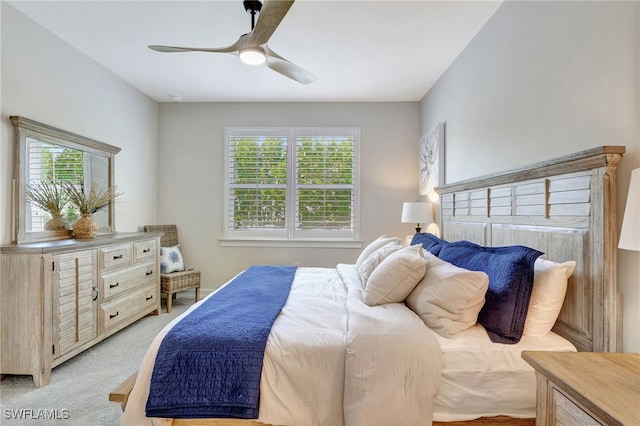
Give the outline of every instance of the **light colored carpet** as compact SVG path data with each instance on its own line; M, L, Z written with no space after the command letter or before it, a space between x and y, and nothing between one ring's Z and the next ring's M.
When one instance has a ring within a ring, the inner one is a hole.
M35 389L31 376L6 376L0 383L0 425L48 425L107 426L120 424L121 411L120 404L108 401L109 393L138 369L144 355L154 336L168 323L182 313L194 303L194 293L189 291L179 293L173 304L172 313L167 315L163 300L162 312L160 316L147 316L66 362L53 369L49 386ZM59 419L37 419L38 410L47 410ZM24 415L22 419L14 418L20 414Z

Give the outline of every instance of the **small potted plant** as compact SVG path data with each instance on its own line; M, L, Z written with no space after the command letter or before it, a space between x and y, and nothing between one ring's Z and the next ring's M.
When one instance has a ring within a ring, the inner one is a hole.
M69 223L63 215L63 210L69 200L66 192L61 185L50 179L26 185L26 198L31 204L38 207L48 213L53 217L45 223L44 229L53 231L58 230L65 230L69 229Z
M75 185L70 182L64 182L63 186L71 204L77 209L81 217L77 220L73 226L74 236L79 239L90 239L95 237L100 229L92 214L114 203L116 198L122 194L116 192L116 185L102 190L97 183L93 182L88 192L85 190L84 185Z

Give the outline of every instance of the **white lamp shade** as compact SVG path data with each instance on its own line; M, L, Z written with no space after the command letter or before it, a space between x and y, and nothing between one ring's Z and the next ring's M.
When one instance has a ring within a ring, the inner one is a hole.
M433 220L432 212L431 203L425 202L404 202L403 206L401 222L403 223L430 224Z
M618 247L622 249L640 251L640 169L636 169L632 171L627 200L623 219Z

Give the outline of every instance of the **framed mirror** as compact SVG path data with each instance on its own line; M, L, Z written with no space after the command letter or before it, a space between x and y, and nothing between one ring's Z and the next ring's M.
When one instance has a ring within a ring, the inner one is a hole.
M15 242L19 243L72 238L71 230L47 230L44 225L51 218L49 213L29 202L27 195L27 187L42 182L50 182L59 183L66 180L71 180L82 183L86 189L95 183L100 188L108 188L114 184L114 156L119 152L120 148L59 129L19 116L9 116L16 131L16 140L13 196L14 202L13 225ZM115 209L113 203L104 209L93 214L100 227L99 234L115 233ZM65 208L62 213L71 225L78 218L77 213L70 208Z

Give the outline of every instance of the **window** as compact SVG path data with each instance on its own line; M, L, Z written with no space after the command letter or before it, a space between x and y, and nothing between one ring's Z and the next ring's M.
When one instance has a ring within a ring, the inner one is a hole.
M225 206L224 239L277 240L358 240L358 176L359 128L252 128L248 129L226 128L225 133Z
M64 147L29 137L26 137L28 158L27 167L28 184L46 184L50 182L56 184L66 181L81 182L83 178L83 152L72 148ZM35 205L27 204L26 226L33 232L45 231L44 225L52 216L48 213ZM70 223L74 222L78 215L67 207L63 212Z

